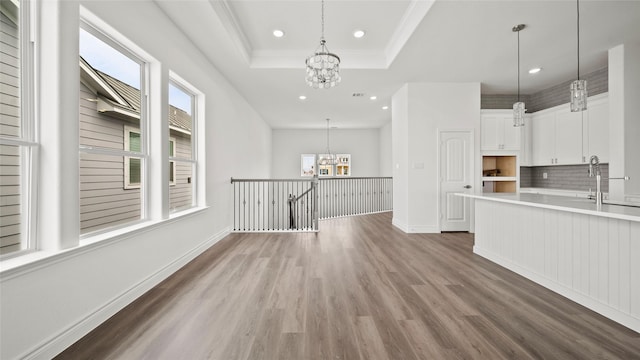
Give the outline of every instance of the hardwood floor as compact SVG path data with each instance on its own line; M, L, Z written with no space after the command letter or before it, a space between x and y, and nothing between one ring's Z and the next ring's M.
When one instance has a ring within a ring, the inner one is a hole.
M319 234L232 234L60 354L59 359L386 359L394 360L425 359L590 359L599 358L640 359L640 335L529 281L472 253L473 235L461 233L429 234L406 234L391 226L391 213L322 221Z

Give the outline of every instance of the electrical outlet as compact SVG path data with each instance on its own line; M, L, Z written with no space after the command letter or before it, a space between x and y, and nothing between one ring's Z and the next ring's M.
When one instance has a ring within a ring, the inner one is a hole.
M545 171L543 174L543 179L547 179L548 177L548 175Z

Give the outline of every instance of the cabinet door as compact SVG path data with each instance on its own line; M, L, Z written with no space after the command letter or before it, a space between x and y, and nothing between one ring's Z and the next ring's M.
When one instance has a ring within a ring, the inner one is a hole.
M588 104L587 114L588 119L585 123L587 124L587 136L584 136L588 139L585 145L585 155L587 162L591 155L597 155L602 163L609 163L609 124L608 120L609 116L609 110L608 101L605 99Z
M481 146L482 150L500 150L502 142L502 119L500 116L491 114L483 114L481 118Z
M582 126L583 118L586 112L571 112L567 105L566 109L559 110L556 114L555 128L556 132L556 144L555 148L556 152L555 158L557 159L556 164L581 164L583 160L582 142L583 138Z
M548 165L552 164L552 159L555 158L555 146L556 140L555 135L555 114L550 113L548 114L542 114L538 115L534 114L530 122L532 134L532 148L531 161L534 166Z
M521 136L521 131L522 127L513 127L513 115L504 116L502 121L503 137L503 142L502 142L504 150L520 150L521 142L520 144Z
M531 157L532 157L531 150L531 140L532 126L531 115L525 115L525 126L521 128L521 137L520 166L532 166L532 162Z

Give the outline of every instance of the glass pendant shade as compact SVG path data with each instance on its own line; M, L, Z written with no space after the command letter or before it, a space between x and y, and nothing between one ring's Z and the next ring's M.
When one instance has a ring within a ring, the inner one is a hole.
M330 147L330 126L329 128L330 119L326 119L327 124L326 131L327 142L326 153L324 154L320 154L319 157L319 164L322 165L336 165L337 163L337 155L331 152Z
M324 36L324 0L321 1L321 28L322 28L320 41L320 45L316 50L314 54L306 58L306 72L305 79L307 84L314 88L326 89L334 87L341 81L340 70L340 59L337 55L332 53L328 50Z
M520 127L524 126L524 114L526 110L524 102L520 101L520 36L519 38L520 32L526 27L524 24L520 24L513 27L512 31L517 33L517 83L518 95L517 102L513 104L513 127Z
M324 38L320 41L320 46L313 55L309 56L306 60L306 75L305 80L308 85L314 88L323 88L327 89L335 86L342 80L339 71L340 59L337 55L330 53L326 46Z
M336 165L337 163L337 158L335 154L328 153L330 154L322 154L318 157L320 158L319 164L322 165Z
M513 126L516 127L524 126L524 117L525 111L526 111L524 102L515 102L513 106Z
M587 80L576 80L572 82L570 87L571 97L571 101L570 106L572 112L576 112L583 111L587 109L587 99L588 95L587 86Z
M577 80L573 81L570 86L570 108L571 112L579 112L587 109L587 99L588 95L587 86L587 80L580 80L580 13L579 0L576 0L576 7L577 19L576 23L577 27Z

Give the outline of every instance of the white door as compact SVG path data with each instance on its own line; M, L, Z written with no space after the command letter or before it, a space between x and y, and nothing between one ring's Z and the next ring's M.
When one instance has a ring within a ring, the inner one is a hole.
M453 195L457 193L471 193L473 182L473 133L469 131L441 131L440 137L440 231L470 231L470 207L468 198Z

